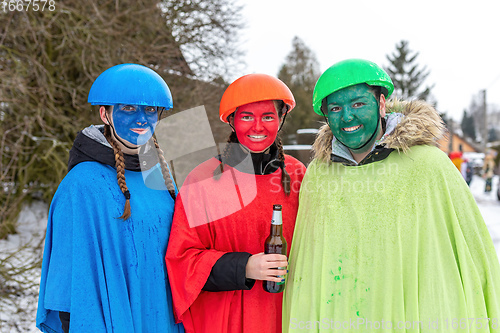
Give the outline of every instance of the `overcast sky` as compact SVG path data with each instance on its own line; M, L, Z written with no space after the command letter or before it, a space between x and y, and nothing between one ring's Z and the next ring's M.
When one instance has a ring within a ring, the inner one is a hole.
M473 96L479 94L480 90L487 89L487 101L500 107L500 0L453 1L449 0L390 1L356 0L329 1L309 0L238 0L244 7L242 14L247 25L242 34L242 48L246 53L245 60L247 67L237 76L259 72L276 76L287 55L291 50L293 37L298 36L315 52L322 72L336 62L348 58L364 58L375 62L384 67L390 64L385 56L395 51L396 44L403 39L408 40L410 49L419 52L418 65L427 66L431 73L424 84L435 86L432 92L438 103L438 110L457 120L461 120L464 108L468 108Z

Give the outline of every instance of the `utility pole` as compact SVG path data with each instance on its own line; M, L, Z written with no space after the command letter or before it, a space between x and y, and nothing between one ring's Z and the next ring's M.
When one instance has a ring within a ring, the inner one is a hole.
M483 91L482 89L483 95L483 116L484 122L483 120L483 125L482 138L483 136L482 145L482 149L483 153L486 153L486 147L488 139L488 132L487 113L487 108L486 93L486 89L484 89Z
M452 152L453 150L453 144L454 130L453 121L450 116L450 118L447 125L449 133L450 139L449 141L448 154Z

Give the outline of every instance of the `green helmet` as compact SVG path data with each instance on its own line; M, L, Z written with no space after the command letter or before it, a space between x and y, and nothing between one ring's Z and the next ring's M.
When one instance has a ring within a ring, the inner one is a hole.
M319 78L315 86L313 94L313 107L315 112L320 115L324 115L321 110L322 100L334 92L347 87L361 83L365 83L371 86L378 86L382 87L384 95L388 98L394 90L394 86L390 77L382 68L373 62L361 59L348 59L337 63L328 68Z

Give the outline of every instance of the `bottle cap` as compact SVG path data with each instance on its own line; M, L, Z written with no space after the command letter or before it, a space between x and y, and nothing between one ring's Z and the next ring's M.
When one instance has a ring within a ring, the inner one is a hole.
M276 204L273 205L273 210L281 211L282 209L282 205Z

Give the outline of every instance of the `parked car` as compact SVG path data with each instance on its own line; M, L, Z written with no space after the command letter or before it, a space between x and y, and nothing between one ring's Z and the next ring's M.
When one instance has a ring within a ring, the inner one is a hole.
M484 153L468 152L464 152L462 157L468 159L472 166L474 171L474 174L479 175L481 175L485 155Z

